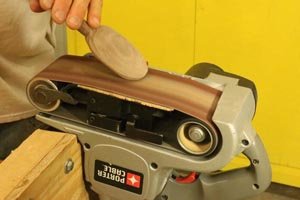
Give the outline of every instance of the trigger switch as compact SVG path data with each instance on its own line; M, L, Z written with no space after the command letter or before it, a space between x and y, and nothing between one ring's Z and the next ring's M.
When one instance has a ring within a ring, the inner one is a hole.
M197 180L197 178L200 176L195 172L191 172L188 176L184 177L177 177L176 180L177 183L187 184L192 183Z

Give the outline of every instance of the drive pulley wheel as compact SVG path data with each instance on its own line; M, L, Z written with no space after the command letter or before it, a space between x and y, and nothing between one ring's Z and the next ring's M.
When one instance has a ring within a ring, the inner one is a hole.
M190 118L192 119L187 119L182 121L179 125L177 131L177 139L180 146L186 151L191 154L196 155L206 156L211 154L216 148L218 144L218 135L213 131L209 129L205 123L199 121L199 120L194 119Z
M28 98L32 105L38 109L38 110L46 112L50 112L55 110L59 107L60 103L60 99L53 99L53 97L49 96L47 93L43 92L43 88L44 89L58 90L57 86L51 81L46 79L40 78L36 78L28 84L27 89L27 94Z

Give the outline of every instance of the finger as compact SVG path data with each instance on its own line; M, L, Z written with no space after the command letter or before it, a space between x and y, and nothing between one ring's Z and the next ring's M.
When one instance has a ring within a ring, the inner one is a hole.
M32 11L35 12L40 12L44 11L40 5L39 0L29 0L29 4Z
M74 0L70 10L67 17L67 25L72 29L78 29L81 25L84 18L86 14L90 0Z
M40 5L42 9L47 10L51 9L53 4L54 0L40 0L39 3L40 1Z
M66 21L66 17L69 11L72 4L72 0L55 0L52 7L52 18L56 23L61 24Z
M96 28L100 26L101 14L103 2L103 0L91 0L90 7L89 5L88 18L88 23L91 27Z

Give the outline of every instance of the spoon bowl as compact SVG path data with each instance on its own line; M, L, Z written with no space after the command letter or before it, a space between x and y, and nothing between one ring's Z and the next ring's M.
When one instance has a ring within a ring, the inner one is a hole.
M85 37L88 45L95 57L118 75L123 78L129 80L137 80L141 79L146 75L148 71L148 67L147 63L143 57L137 49L132 45L126 39L111 28L107 26L101 26L97 29L93 29L84 21L79 30Z

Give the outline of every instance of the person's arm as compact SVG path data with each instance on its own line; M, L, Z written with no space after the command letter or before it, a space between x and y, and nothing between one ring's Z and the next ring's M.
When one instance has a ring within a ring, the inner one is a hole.
M29 0L30 4L30 8L35 12L42 12L47 10L51 10L51 13L53 21L59 24L66 22L67 26L72 29L78 29L82 23L83 19L87 14L87 19L88 23L91 27L96 28L100 25L100 21L102 4L103 0Z

